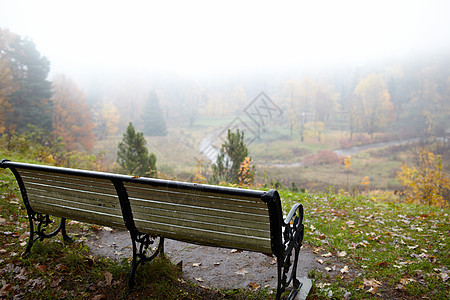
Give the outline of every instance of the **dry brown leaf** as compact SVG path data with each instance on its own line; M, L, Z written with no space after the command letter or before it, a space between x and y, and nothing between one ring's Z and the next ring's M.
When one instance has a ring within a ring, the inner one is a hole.
M255 290L259 288L260 286L258 284L251 282L247 285L252 289Z
M38 271L43 273L47 271L47 266L45 265L38 265L40 264L36 265L35 267Z
M0 297L4 297L8 295L13 289L13 285L11 284L7 284L5 285L4 285L0 291Z
M204 279L200 278L195 278L195 280L197 280L199 282L204 282Z
M57 287L63 280L63 277L62 276L56 279L51 282L50 286L53 288Z
M192 265L193 267L197 267L201 266L202 263L193 263Z
M104 273L105 280L107 285L110 286L112 282L113 276L110 272L106 271Z

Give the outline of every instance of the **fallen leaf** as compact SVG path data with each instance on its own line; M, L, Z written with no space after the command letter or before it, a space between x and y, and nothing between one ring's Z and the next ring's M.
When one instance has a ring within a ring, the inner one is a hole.
M319 262L321 264L325 263L324 262L324 260L320 259L316 259L318 263Z
M35 267L38 271L43 273L47 271L47 266L45 265L38 265L40 264L36 265Z
M242 251L243 250L233 249L229 252L234 253L241 253Z
M56 269L57 272L62 273L69 273L69 268L66 266L62 264L58 264L55 269Z
M259 288L260 286L258 284L251 282L247 285L250 287L250 288L255 290Z
M349 272L349 268L346 264L340 271L342 274L347 273Z
M113 229L109 227L103 227L103 230L109 232L111 232Z
M385 268L389 266L391 264L385 261L382 262L380 262L376 264L377 266Z
M325 270L328 272L332 271L332 268L328 267L325 267Z
M201 266L202 263L193 263L192 265L193 267L197 267Z
M13 289L13 285L11 284L7 284L5 285L4 285L0 291L0 297L4 297L6 296L10 293L11 293Z
M204 282L204 279L200 278L195 278L195 280L197 280L199 282Z
M381 282L374 279L371 279L369 280L365 278L363 280L363 284L366 286L373 287L377 287L381 286Z
M53 288L57 287L63 280L63 278L61 275L60 277L56 279L51 282L50 286Z
M394 287L398 290L405 290L406 289L404 285L400 284L398 284Z
M333 255L331 254L333 253L329 252L325 254L320 255L323 257L330 257Z
M322 239L326 239L326 235L324 234L322 234L318 236L318 238L324 240Z
M97 294L99 295L95 295L92 299L94 300L98 300L107 299L106 295L102 294Z
M239 275L243 275L248 274L248 271L247 271L243 269L235 272L235 273Z
M104 274L105 280L107 285L110 286L112 282L113 276L109 271L105 271Z
M220 264L220 262L215 262L214 264L215 266L219 266Z
M378 288L379 287L372 287L367 291L373 295L375 295Z
M347 255L346 251L340 251L342 252L338 252L338 257L343 257L347 256Z

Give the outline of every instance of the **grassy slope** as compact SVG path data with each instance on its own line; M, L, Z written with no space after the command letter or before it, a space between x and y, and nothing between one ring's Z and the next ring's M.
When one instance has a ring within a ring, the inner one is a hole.
M323 267L309 274L315 279L312 295L326 298L332 295L340 299L347 295L357 299L369 297L394 298L416 298L429 297L433 299L446 299L450 298L448 275L450 263L450 244L448 234L450 230L450 210L433 207L402 204L391 201L389 197L383 200L368 196L355 198L332 194L313 195L309 194L295 194L285 191L281 196L289 201L296 199L304 204L306 213L305 225L307 229L305 239L306 243L312 247Z

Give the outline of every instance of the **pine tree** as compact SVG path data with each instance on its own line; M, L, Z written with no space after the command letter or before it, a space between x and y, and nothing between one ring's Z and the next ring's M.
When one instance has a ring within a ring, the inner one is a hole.
M17 131L22 132L26 131L29 124L47 130L51 130L52 126L52 118L53 104L50 98L52 94L51 86L51 82L46 79L50 70L50 63L48 59L40 55L32 41L28 39L22 39L19 35L12 34L12 38L8 40L7 48L3 54L4 58L9 62L9 66L14 79L18 84L19 88L14 92L8 96L13 111L8 116L8 127Z
M223 181L231 183L238 183L241 172L241 165L248 156L248 151L247 147L244 142L244 132L240 132L238 128L235 134L229 128L227 135L227 140L222 145L221 149L217 158L217 162L212 166L213 170L212 183L218 183Z
M145 135L154 136L167 136L167 130L165 121L162 110L160 106L158 97L154 91L150 92L150 93L142 114L141 118L143 123L143 131Z
M117 161L122 171L130 175L156 177L157 172L156 165L156 155L151 152L150 156L146 147L146 141L142 132L136 132L131 122L130 122L125 133L124 133L122 141L118 144Z

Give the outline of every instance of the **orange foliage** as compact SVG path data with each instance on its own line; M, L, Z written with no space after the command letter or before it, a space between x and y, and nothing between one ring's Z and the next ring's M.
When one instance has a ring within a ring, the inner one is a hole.
M93 131L94 125L89 107L86 103L86 98L83 91L71 80L62 74L54 79L54 93L52 99L54 103L53 126L55 138L61 137L67 150L79 150L83 148L88 151L92 151L94 144L94 138Z

